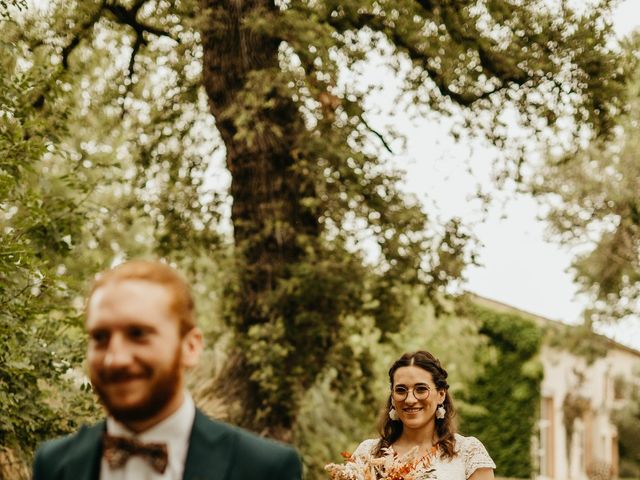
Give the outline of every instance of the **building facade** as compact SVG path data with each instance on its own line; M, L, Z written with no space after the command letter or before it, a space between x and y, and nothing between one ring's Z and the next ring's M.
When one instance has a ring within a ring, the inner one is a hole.
M571 353L575 348L562 347L562 335L570 336L576 328L529 313L499 302L475 295L471 295L474 302L497 311L512 313L534 321L542 328L553 333L548 334L539 354L544 373L541 388L538 428L532 440L532 452L535 462L538 480L605 480L618 477L620 460L617 428L612 421L612 413L629 401L628 392L622 386L629 385L640 390L640 352L593 333L587 335L581 340L598 346L601 353L593 356Z
M625 401L622 395L621 382L637 383L640 370L640 352L609 341L609 347L606 356L597 359L591 363L583 356L578 356L555 347L542 346L540 357L544 370L544 377L541 388L539 434L534 443L534 451L537 455L539 479L570 480L586 480L592 478L618 477L619 455L617 429L611 420L611 413Z

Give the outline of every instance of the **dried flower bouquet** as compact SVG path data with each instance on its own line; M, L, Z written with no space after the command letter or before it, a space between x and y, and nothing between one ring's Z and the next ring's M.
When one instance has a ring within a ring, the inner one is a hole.
M391 448L383 449L381 457L374 457L370 455L364 455L352 456L346 452L342 454L345 459L345 464L329 464L324 467L332 480L419 480L436 479L435 471L431 466L431 455L420 455L417 446L399 458Z

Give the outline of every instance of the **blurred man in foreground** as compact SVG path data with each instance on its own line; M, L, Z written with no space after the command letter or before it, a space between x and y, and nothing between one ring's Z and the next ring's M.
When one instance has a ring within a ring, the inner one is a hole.
M132 261L105 272L94 283L87 301L86 328L89 336L87 358L91 382L108 415L106 420L90 427L83 427L73 435L46 442L35 453L33 480L298 480L302 477L299 457L292 448L259 437L243 430L209 419L195 407L192 397L185 387L185 371L197 364L203 347L202 334L195 324L193 300L188 285L173 269L160 262Z

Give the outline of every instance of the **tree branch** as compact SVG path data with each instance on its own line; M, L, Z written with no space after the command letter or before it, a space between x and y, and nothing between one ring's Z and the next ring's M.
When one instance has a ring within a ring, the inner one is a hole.
M93 15L90 16L85 22L81 23L69 42L62 50L62 67L67 71L69 64L69 57L71 54L80 43L82 39L86 36L88 32L102 16L102 12L105 6L106 0L103 0L103 2ZM41 110L44 105L46 95L50 89L51 82L47 82L43 89L32 103L32 107L37 110ZM39 46L42 42L40 42L34 46Z
M520 85L525 84L529 79L527 73L515 65L512 59L505 54L493 50L489 42L484 39L477 30L467 31L461 26L454 6L445 1L425 0L416 0L424 12L425 16L432 14L436 8L436 3L444 3L439 7L442 14L442 20L452 40L458 44L476 51L484 71L490 76L500 81L499 85L488 91L467 91L460 93L451 88L446 79L437 69L429 65L430 57L421 49L417 45L415 39L410 40L386 17L373 14L369 12L361 12L347 15L327 16L324 20L339 33L351 30L360 30L365 27L382 33L399 49L406 52L412 60L419 64L435 84L442 95L465 107L471 106L477 102L489 97L513 84Z
M103 9L105 8L106 0L104 0L95 13L87 19L87 21L83 22L78 30L69 43L62 49L62 64L64 69L68 69L68 60L70 55L87 33L98 21L102 16Z
M526 73L514 64L513 59L506 55L498 53L489 47L488 43L477 30L476 28L469 29L468 25L462 26L459 21L459 10L453 5L446 4L442 10L442 20L449 34L454 41L459 44L477 51L481 63L485 71L498 78L504 83L514 83L518 85L522 85L527 81L528 77Z
M417 2L421 5L424 10L430 13L434 10L434 5L432 0L417 0Z
M387 151L392 154L394 153L388 144L385 140L383 135L374 129L367 123L362 114L358 116L364 126L372 133L379 138L382 143Z
M490 97L490 96L507 87L507 83L503 82L498 86L491 90L478 93L460 93L455 91L448 85L445 77L435 68L429 65L429 57L422 51L416 47L415 43L408 41L396 31L386 33L397 47L405 51L411 59L419 63L423 70L427 73L442 95L446 96L460 105L465 107L469 107L479 101ZM498 79L502 80L499 76Z
M179 43L179 40L173 38L170 33L155 27L141 23L137 19L138 12L144 4L146 0L137 0L130 8L126 8L120 5L114 5L112 4L106 5L105 9L112 13L118 23L130 26L135 32L137 36L143 38L142 36L144 32L150 33L157 36L165 36ZM143 44L147 41L143 39Z
M82 24L78 31L72 38L68 45L63 48L62 55L62 64L65 69L68 69L68 59L70 55L89 31L102 17L105 10L111 13L117 23L130 26L134 31L136 35L136 39L134 43L128 69L130 78L132 74L135 61L135 56L142 45L147 45L147 41L144 37L144 32L159 36L165 36L179 43L179 40L172 37L170 33L158 28L148 25L142 23L137 20L137 16L140 10L147 0L136 0L132 6L128 8L118 4L107 3L108 0L103 0L98 10Z
M148 43L144 36L145 32L158 36L163 36L173 39L176 43L180 43L179 40L174 38L170 33L155 27L141 23L137 18L138 14L140 10L147 0L136 0L132 6L127 8L121 5L110 4L105 6L105 9L113 15L117 23L127 25L133 29L136 36L132 49L130 60L128 66L128 78L132 81L135 63L135 58L141 47L147 45Z
M148 43L144 36L145 32L157 36L165 36L170 38L177 43L180 43L178 39L173 38L170 33L158 28L148 25L142 23L137 20L138 13L147 0L136 0L131 7L127 8L121 5L109 3L109 0L103 0L98 8L86 21L81 23L79 27L73 35L68 43L62 50L62 66L64 70L68 70L69 66L69 57L84 38L88 36L89 32L93 27L103 16L105 11L109 12L117 23L130 26L134 31L136 37L132 47L131 57L128 64L127 77L132 80L136 56L143 45L147 45ZM40 109L44 106L45 97L50 87L46 87L34 101L32 105L35 109Z
M147 44L146 40L144 39L142 35L137 35L134 43L132 47L132 50L128 66L128 77L132 84L133 81L133 74L135 62L135 58L141 46Z

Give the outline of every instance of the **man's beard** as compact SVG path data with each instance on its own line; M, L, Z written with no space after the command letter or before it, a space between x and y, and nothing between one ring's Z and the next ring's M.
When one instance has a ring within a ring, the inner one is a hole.
M114 372L99 374L100 381L92 381L94 389L107 411L113 418L122 423L145 421L157 415L170 401L175 395L180 381L181 371L181 352L179 348L169 370L161 374L150 386L144 397L134 405L128 406L120 406L115 402L110 401L109 395L101 385L130 375L126 372ZM153 370L149 367L144 367L144 375L149 376L153 375Z

